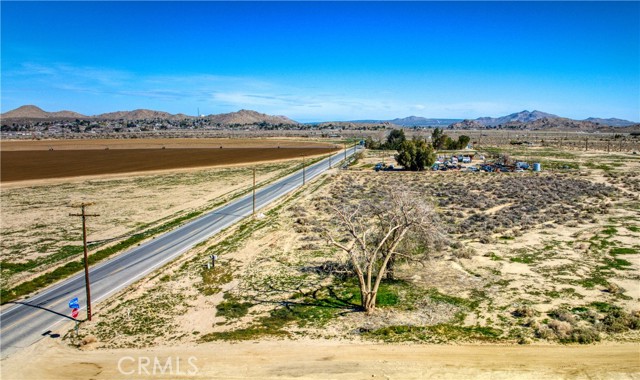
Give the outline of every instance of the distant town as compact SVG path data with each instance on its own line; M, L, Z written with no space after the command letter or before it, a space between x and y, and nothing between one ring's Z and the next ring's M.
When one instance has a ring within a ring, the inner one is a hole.
M272 116L249 110L243 110L226 114L191 116L180 114L175 115L160 111L140 110L108 113L94 116L87 116L71 111L47 112L35 106L24 106L3 114L0 131L3 138L98 138L107 137L115 134L148 135L164 134L171 132L187 134L201 132L217 136L253 131L262 131L264 136L268 136L270 130L293 136L343 137L357 131L382 131L399 127L420 129L437 127L454 130L515 130L626 133L640 132L640 124L625 120L591 118L583 120L574 120L538 111L524 111L498 118L484 117L472 120L427 118L411 116L406 118L389 120L341 121L310 123L300 123L284 116Z

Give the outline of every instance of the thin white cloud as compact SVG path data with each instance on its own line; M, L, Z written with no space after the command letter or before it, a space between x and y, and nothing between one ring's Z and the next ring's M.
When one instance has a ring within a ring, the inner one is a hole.
M389 119L413 115L431 117L477 117L481 115L498 115L514 111L510 104L483 102L438 103L415 99L405 99L406 95L385 91L351 93L342 88L329 88L313 83L300 87L278 81L251 77L214 75L210 74L172 75L143 75L130 72L98 67L77 67L64 64L46 65L26 63L19 69L12 71L3 70L3 101L10 91L12 99L17 99L20 89L38 86L43 89L38 96L48 98L40 101L50 104L58 99L67 101L59 107L73 109L76 104L84 101L86 109L94 102L93 109L78 110L93 114L122 109L149 107L174 113L195 114L197 108L206 113L232 112L241 109L253 109L263 113L286 115L296 120L303 121L370 119ZM24 104L38 104L38 99L24 100Z

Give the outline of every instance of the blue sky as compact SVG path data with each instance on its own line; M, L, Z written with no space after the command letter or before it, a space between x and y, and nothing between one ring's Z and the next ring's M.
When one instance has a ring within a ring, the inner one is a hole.
M144 108L195 115L198 109L207 114L237 111L243 108L271 114L283 114L299 121L385 119L412 115L446 118L475 118L536 109L572 118L617 117L640 122L640 2L141 2L1 2L1 76L1 112L32 103L48 111L68 109L90 115L111 111Z

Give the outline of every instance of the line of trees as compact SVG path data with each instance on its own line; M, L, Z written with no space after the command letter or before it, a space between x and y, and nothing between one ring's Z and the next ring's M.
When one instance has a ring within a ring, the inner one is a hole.
M385 142L382 142L369 137L365 140L365 148L375 150L398 150L403 142L407 140L403 129L393 129L387 137Z
M439 128L435 128L432 133L430 144L434 150L457 150L466 148L470 141L470 137L466 135L460 135L457 140L452 139L452 138L444 133L443 129ZM394 129L389 134L384 142L379 141L369 137L365 141L365 146L367 149L380 150L399 150L403 143L407 141L406 136L403 129Z
M462 135L455 140L445 134L441 128L435 128L432 134L430 142L423 138L415 137L409 141L405 135L404 130L400 129L393 129L387 137L385 142L376 141L369 137L365 140L365 147L369 149L375 149L396 150L398 153L395 157L398 164L411 171L422 171L434 164L436 158L435 151L443 149L446 150L456 150L466 148L470 140L470 136Z
M435 128L432 134L432 145L434 149L439 150L443 149L446 150L457 150L466 148L470 140L470 136L463 135L459 136L457 140L454 140L449 136L444 133L443 130L439 128Z

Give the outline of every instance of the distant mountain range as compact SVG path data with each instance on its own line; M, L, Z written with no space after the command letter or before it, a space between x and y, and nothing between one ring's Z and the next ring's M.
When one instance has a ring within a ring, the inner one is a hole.
M535 110L530 112L530 111L525 110L520 112L497 118L486 117L482 117L474 120L485 126L495 126L518 122L523 123L529 123L544 119L555 119L570 120L576 122L589 122L602 125L620 127L633 125L637 123L631 121L613 118L606 119L589 117L589 118L582 120L576 120L565 118L555 115Z
M390 120L359 120L351 122L366 123L389 123L400 126L411 127L443 127L452 126L460 128L470 129L474 127L478 128L495 127L501 125L506 125L512 123L529 123L544 119L553 119L572 120L555 115L535 110L531 111L523 111L500 117L495 118L491 117L482 117L475 119L452 119L428 118L416 116L411 116L403 118L398 118ZM583 121L606 126L622 127L638 124L631 121L613 118L606 119L590 117L584 120L573 120L579 122Z
M585 121L589 121L598 124L617 127L621 127L633 125L639 123L636 123L626 120L615 118L609 118L605 119L601 118L596 118L590 117L586 119L585 120Z
M447 126L454 123L462 121L462 119L445 119L429 118L414 116L411 116L403 118L398 118L391 120L387 121L393 124L403 126L435 126L433 127L442 126Z
M531 111L524 110L519 112L497 118L489 117L481 117L473 120L465 119L449 119L429 118L414 116L389 120L361 120L341 122L333 122L339 125L360 124L390 124L408 127L450 127L456 129L480 129L500 127L523 129L541 129L564 128L584 130L596 128L601 126L624 127L639 124L631 121L613 118L604 119L591 117L584 120L574 120L535 110ZM121 111L88 116L72 111L47 112L34 105L26 105L0 115L2 119L62 120L73 119L122 120L164 119L169 120L196 119L196 117L183 114L172 114L165 112L142 109L130 111ZM299 123L285 116L275 116L244 109L236 112L221 114L214 114L202 117L209 123L223 125L250 125L267 124L274 125L283 124L294 125ZM324 125L329 122L313 124Z
M85 119L108 120L134 120L157 119L172 120L195 119L196 117L183 114L171 114L166 112L143 109L139 109L131 111L119 111L90 116L70 111L48 112L34 105L26 105L0 115L1 119L30 119L37 120L46 119L50 120ZM284 116L275 116L264 114L249 110L241 110L236 112L221 114L214 114L202 117L210 123L224 125L247 125L265 123L274 125L283 124L297 124L299 123Z

